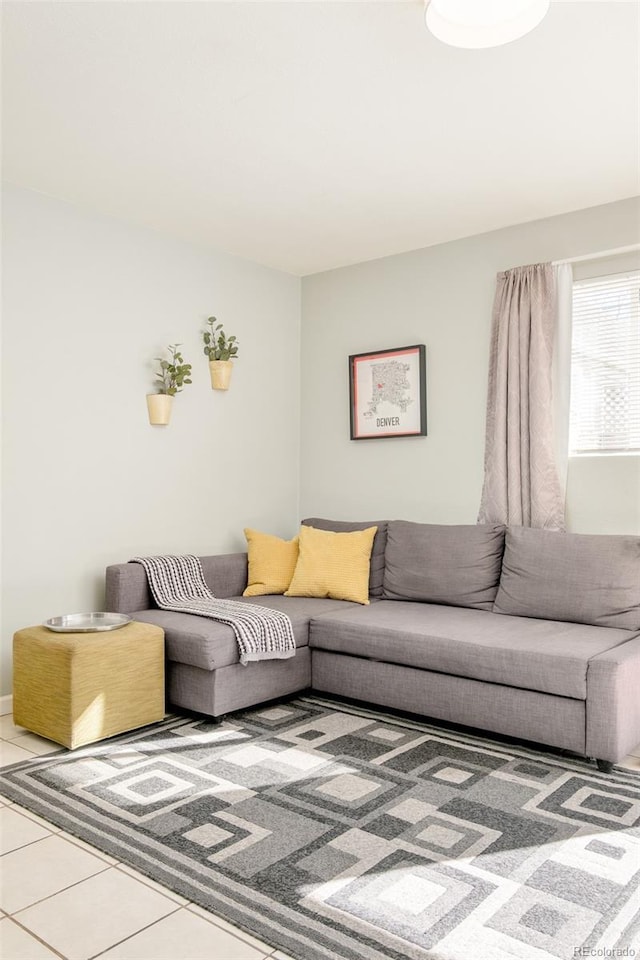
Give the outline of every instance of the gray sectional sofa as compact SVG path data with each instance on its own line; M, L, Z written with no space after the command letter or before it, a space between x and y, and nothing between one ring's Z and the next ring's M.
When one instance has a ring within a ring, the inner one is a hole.
M330 599L278 596L241 597L247 582L247 554L233 554L201 558L206 581L217 597L230 597L284 611L291 617L297 648L293 658L240 665L232 627L209 619L155 609L143 567L133 562L107 567L106 608L165 628L168 669L168 700L178 708L215 717L308 688L557 747L595 759L604 771L640 743L640 537L581 535L484 525L446 526L397 521L350 523L312 518L303 523L339 533L377 525L371 560L368 605Z

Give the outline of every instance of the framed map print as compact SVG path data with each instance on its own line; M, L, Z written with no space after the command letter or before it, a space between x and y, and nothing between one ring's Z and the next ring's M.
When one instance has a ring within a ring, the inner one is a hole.
M404 347L349 356L351 440L378 438L420 436L427 436L426 413L426 375L425 344Z

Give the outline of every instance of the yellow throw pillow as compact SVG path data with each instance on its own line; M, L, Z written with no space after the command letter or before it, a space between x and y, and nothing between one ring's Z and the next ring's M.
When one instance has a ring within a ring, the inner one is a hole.
M287 541L272 535L246 528L244 532L247 540L248 552L248 587L243 591L243 596L255 596L275 594L283 594L290 584L298 558L298 538Z
M354 601L363 604L369 604L369 580L371 551L377 527L373 526L360 531L340 533L322 530L303 525L299 533L299 556L293 577L285 596L319 597Z

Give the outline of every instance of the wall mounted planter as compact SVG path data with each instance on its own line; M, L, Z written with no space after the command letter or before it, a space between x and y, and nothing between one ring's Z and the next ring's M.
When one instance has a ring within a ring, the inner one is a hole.
M233 366L232 361L226 360L210 360L209 365L212 389L219 390L228 390Z
M170 420L173 401L173 397L166 394L152 394L146 396L150 424L155 425L167 425Z

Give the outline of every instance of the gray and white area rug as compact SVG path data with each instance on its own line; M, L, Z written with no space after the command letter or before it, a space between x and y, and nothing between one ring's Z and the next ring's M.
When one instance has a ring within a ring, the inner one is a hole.
M284 704L248 710L217 725L198 719L176 719L87 748L38 758L2 769L0 791L31 810L299 960L542 960L557 958L633 956L640 953L640 777L632 772L603 775L588 764L433 727L424 723L303 696Z

